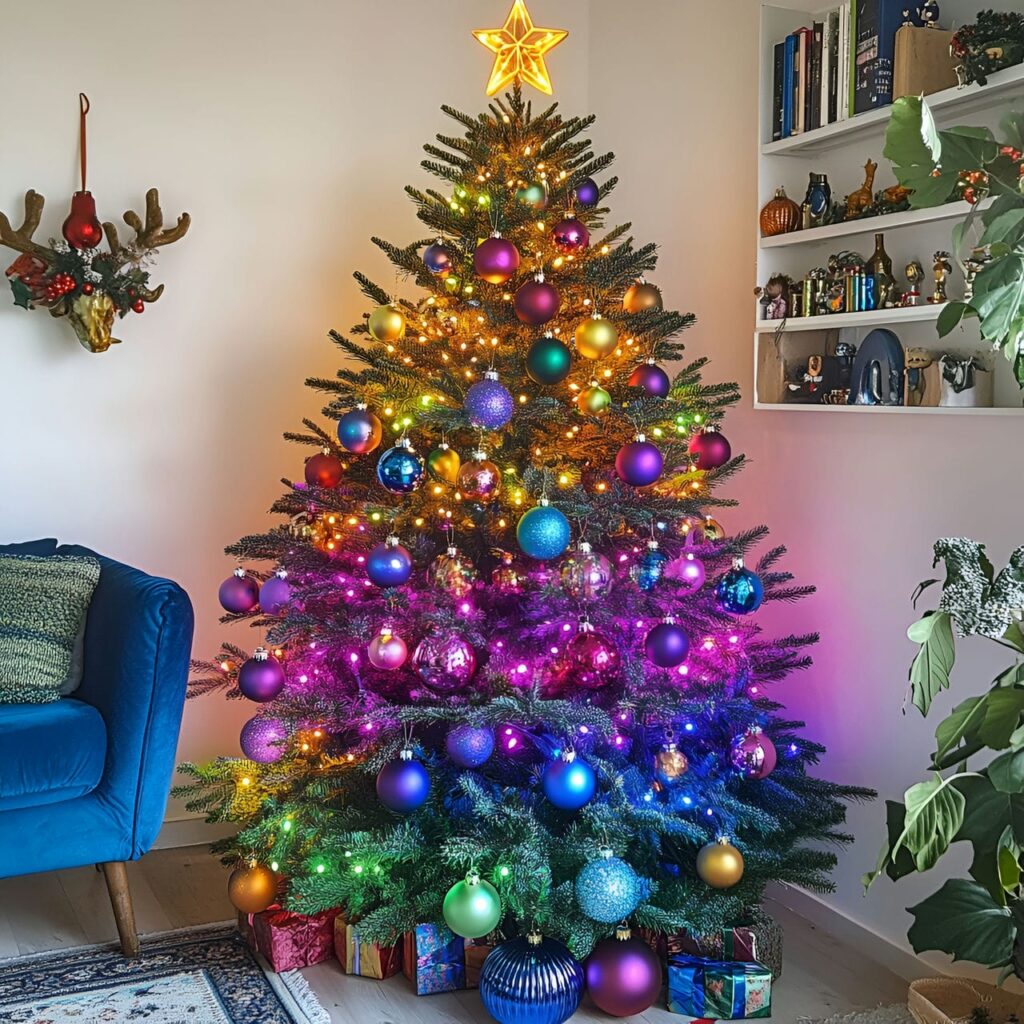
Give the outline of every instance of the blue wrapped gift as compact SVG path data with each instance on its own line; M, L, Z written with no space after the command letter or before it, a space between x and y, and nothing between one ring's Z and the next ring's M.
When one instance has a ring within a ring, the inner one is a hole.
M668 960L668 1009L672 1012L696 1017L723 1020L766 1018L771 1016L771 993L772 975L770 969L758 963L721 961L674 953Z

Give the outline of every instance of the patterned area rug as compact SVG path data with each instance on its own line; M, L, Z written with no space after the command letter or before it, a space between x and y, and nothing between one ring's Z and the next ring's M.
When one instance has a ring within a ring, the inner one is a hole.
M329 1014L322 1008L298 972L276 975L265 972L232 925L170 933L143 940L140 958L129 961L111 946L84 947L0 962L0 1022L16 1024L109 1024L137 1021L141 1024L330 1024Z
M914 1020L905 1005L893 1005L886 1007L880 1007L873 1010L844 1015L836 1015L822 1020L812 1021L806 1017L801 1020L807 1024L914 1024Z

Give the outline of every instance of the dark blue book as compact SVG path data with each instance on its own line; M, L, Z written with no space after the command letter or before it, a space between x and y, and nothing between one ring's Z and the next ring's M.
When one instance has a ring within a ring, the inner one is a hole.
M781 43L775 45L773 53L773 104L772 127L772 140L777 141L783 138L784 127L783 122L783 100L784 78L785 44Z
M856 114L892 104L894 58L896 33L903 21L904 0L856 0L857 12L856 78L855 83L854 110Z
M782 137L786 138L793 134L793 123L795 92L796 37L790 34L784 42L784 58L782 112Z

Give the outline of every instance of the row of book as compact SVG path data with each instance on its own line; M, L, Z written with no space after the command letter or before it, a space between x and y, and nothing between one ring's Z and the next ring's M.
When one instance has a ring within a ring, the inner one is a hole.
M904 15L903 0L845 0L835 8L822 15L822 20L797 30L774 47L773 118L773 141L813 130L892 102L895 40Z

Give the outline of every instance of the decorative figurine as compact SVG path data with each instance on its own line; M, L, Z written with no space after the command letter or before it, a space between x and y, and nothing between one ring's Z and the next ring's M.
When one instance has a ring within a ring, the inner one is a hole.
M934 255L934 261L933 270L935 282L935 288L933 293L928 299L929 304L942 304L948 301L947 292L947 279L952 270L949 252L939 250Z
M873 187L878 165L869 158L865 166L865 180L861 188L847 196L846 203L846 219L851 220L862 216L872 205L874 198Z
M761 210L759 220L762 237L769 237L799 230L802 223L802 214L800 206L786 195L785 188L780 187L775 190L775 195Z
M829 270L823 266L811 270L807 277L807 285L805 289L805 304L804 315L811 316L823 315L831 312L828 300L828 288Z
M755 293L759 297L760 303L763 308L763 320L781 320L786 319L788 311L788 302L792 281L787 275L778 274L772 276L763 290L758 288Z
M856 346L852 342L844 341L837 341L835 348L835 356L838 372L838 384L840 389L849 392L852 376L852 370L857 350Z
M920 286L926 276L920 260L913 260L905 267L905 275L910 285L909 290L902 295L902 306L917 306L921 296Z
M884 234L878 232L875 236L875 250L870 259L868 266L874 277L876 298L876 308L892 308L895 304L895 279L892 272L892 261L885 249L884 240Z
M938 0L925 0L924 6L919 9L918 15L923 25L930 28L935 29L939 29L940 8Z
M809 173L809 183L802 209L803 213L803 227L807 229L823 225L831 211L832 199L832 193L827 175L823 174Z
M988 247L974 248L970 256L961 264L965 279L965 286L964 301L969 303L973 299L975 280L977 276L993 258Z
M892 331L882 328L871 331L860 346L853 365L849 405L903 405L904 352L898 338Z
M917 407L924 404L926 381L924 371L933 361L931 353L922 348L908 348L905 353L904 384L904 403L908 406Z

